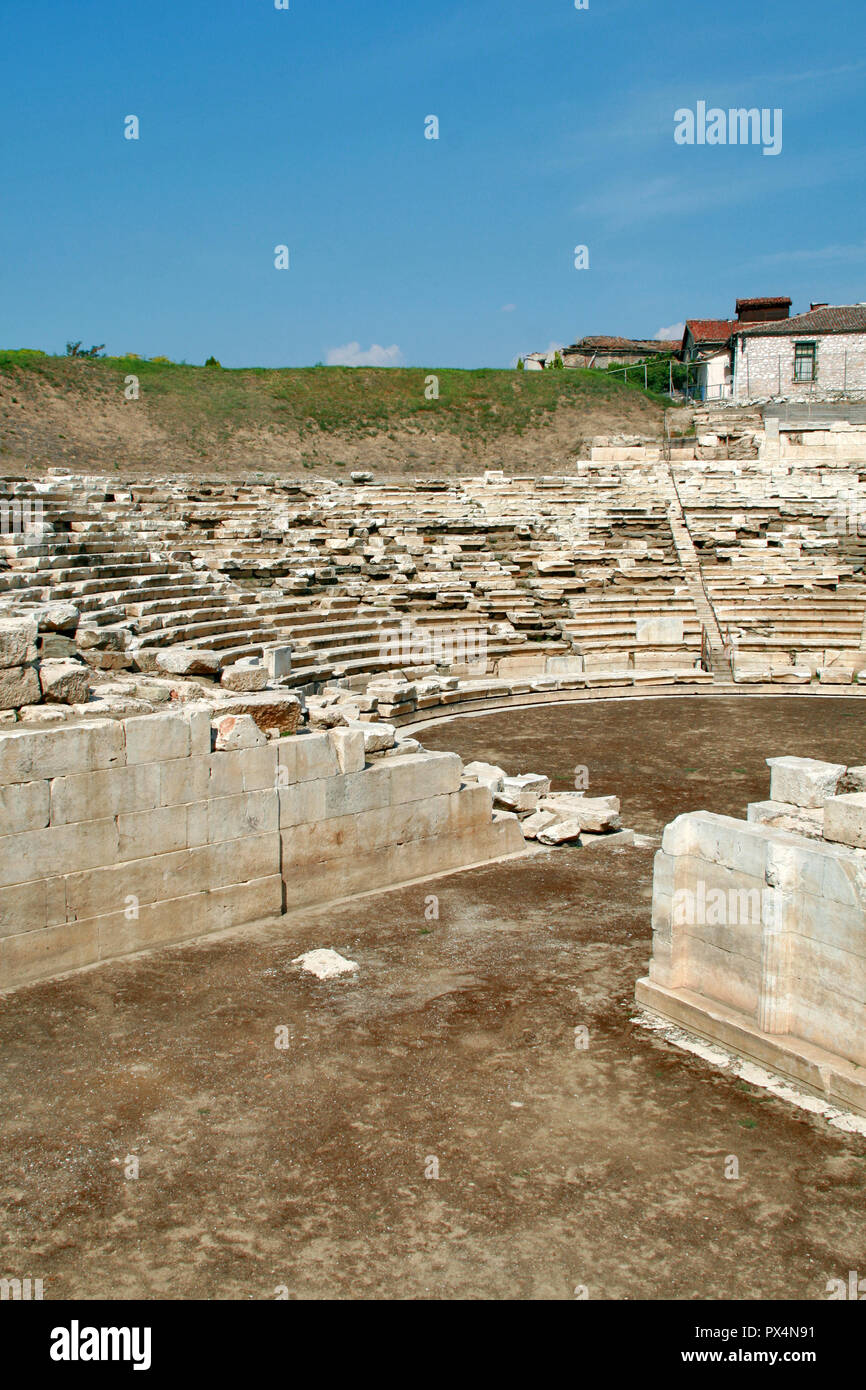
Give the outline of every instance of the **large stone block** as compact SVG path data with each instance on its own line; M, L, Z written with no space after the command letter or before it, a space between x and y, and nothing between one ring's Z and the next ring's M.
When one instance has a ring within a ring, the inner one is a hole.
M313 733L302 733L279 741L278 748L278 782L281 787L305 781L336 777L340 771L334 747L327 732Z
M43 780L0 786L0 835L14 835L22 832L41 829L48 825L49 803L49 784Z
M86 724L44 729L14 729L0 731L0 785L62 776L124 764L123 730L120 725L111 720L92 720Z
M92 679L90 668L75 660L58 660L51 659L42 661L39 670L39 682L43 699L50 703L75 704L88 702L92 686Z
M266 690L261 692L254 692L244 695L235 695L220 705L220 714L250 714L261 730L277 729L281 734L294 734L300 724L302 711L300 702L297 696L287 692Z
M826 840L840 843L861 849L866 848L866 793L861 792L829 797L824 801L824 836Z
M98 926L93 920L71 922L52 927L44 927L4 937L0 942L0 988L20 985L90 964L98 959Z
M324 779L320 779L279 788L279 817L281 830L304 823L317 823L323 821L326 815L325 788L327 784Z
M334 728L328 734L334 748L340 772L345 774L361 772L365 765L366 753L365 728Z
M68 873L80 868L89 868L116 861L118 856L118 831L115 819L100 820L60 826L0 837L0 886L6 886L52 875Z
M208 825L207 833L208 843L215 844L248 836L255 836L276 831L279 827L279 806L277 790L273 788L231 797L213 798L207 803Z
M50 783L41 784L48 790L50 785L50 816L52 825L72 824L92 819L95 810L104 816L114 816L124 813L146 812L160 806L160 767L156 763L129 767L119 767L52 779Z
M24 666L36 659L37 622L33 619L21 617L0 617L0 669Z
M394 805L427 797L446 794L459 790L461 783L462 763L458 754L445 752L424 752L396 756L371 767L362 776L370 779L372 785L379 781L387 781L383 804L390 803ZM376 796L382 795L377 791Z
M220 797L278 787L278 756L279 746L274 742L268 742L261 746L232 752L213 753L208 761L210 780L204 795Z
M36 703L41 699L41 689L38 676L34 667L30 665L9 667L0 669L0 710L18 708Z
M188 757L190 753L190 725L188 720L179 715L158 713L151 715L138 716L124 720L123 727L125 738L126 760L128 765L163 761Z
M812 759L795 757L782 757L766 759L771 771L771 800L808 808L820 808L827 797L833 796L845 771L845 766Z

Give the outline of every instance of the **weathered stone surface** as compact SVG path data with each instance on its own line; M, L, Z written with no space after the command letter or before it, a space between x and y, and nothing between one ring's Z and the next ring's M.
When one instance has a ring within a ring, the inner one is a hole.
M79 622L79 610L72 602L56 601L39 608L35 614L39 632L74 634Z
M250 714L261 730L276 729L283 733L295 733L301 721L301 703L297 696L287 692L273 691L264 691L230 697L221 707L226 714Z
M159 651L156 656L155 663L158 669L177 675L201 675L218 676L221 666L221 660L218 653L178 646Z
M556 823L559 818L554 812L543 810L538 810L521 822L521 828L525 838L530 839L536 839L540 833L548 827Z
M502 768L480 761L474 761L465 765L463 769L463 776L464 780L486 786L495 794L502 791L506 774Z
M88 701L92 684L92 676L89 668L79 662L68 660L50 660L42 660L39 670L39 682L44 700L51 703L76 704Z
M765 760L771 771L770 800L811 808L820 808L824 803L825 799L835 794L839 782L845 772L845 766L802 757L778 757Z
M31 665L24 666L10 666L0 669L0 710L11 709L40 702L41 696L41 689L35 668Z
M380 752L394 747L396 740L396 730L393 725L379 721L364 722L349 720L348 729L360 732L363 737L365 753L370 754ZM414 751L409 747L405 746L409 740L401 740L400 751L405 752Z
M516 777L504 777L502 789L495 793L495 803L507 809L518 811L536 811L539 797L548 793L550 789L550 779L540 774L523 774Z
M536 837L539 843L546 845L557 845L568 842L579 842L582 828L579 820L574 817L555 820L538 831Z
M561 792L542 798L539 804L539 809L550 810L565 818L574 819L584 830L596 832L621 829L619 799L613 796L586 797L576 792Z
M25 666L36 658L37 623L33 618L0 618L0 668L5 669Z
M221 685L231 691L245 693L264 690L268 683L268 671L266 666L260 663L239 662L234 665L227 667L222 671L221 680Z
M832 796L824 801L824 839L852 846L861 849L866 848L866 793L852 793L839 796Z
M250 715L228 715L214 720L212 726L216 734L215 751L234 751L256 747L267 743L267 738Z

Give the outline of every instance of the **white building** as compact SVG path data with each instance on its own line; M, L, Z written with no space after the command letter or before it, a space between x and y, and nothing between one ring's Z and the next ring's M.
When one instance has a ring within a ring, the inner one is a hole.
M757 323L735 329L731 341L733 402L772 400L805 401L809 400L866 399L866 304L814 307L810 312L776 322Z

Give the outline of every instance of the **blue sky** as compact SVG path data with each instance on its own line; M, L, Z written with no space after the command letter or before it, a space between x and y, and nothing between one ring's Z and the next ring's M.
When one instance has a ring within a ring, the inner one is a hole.
M599 332L651 337L688 317L731 316L737 295L789 293L795 313L818 301L866 301L866 195L864 191L866 16L851 0L733 0L716 7L643 0L590 0L586 11L567 0L295 0L285 12L270 0L2 0L0 183L0 345L62 351L68 339L197 363L213 352L225 366L275 366L358 359L426 366L508 366L517 354ZM703 100L709 105L783 109L783 148L776 158L753 146L677 146L673 113ZM290 247L290 270L274 269L274 247ZM140 140L123 138L128 114L140 118ZM577 244L589 246L589 269L573 268ZM426 116L439 117L440 139L424 139Z

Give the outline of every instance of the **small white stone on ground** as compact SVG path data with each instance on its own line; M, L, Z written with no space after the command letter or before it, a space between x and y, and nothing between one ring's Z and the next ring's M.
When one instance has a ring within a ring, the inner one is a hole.
M298 965L306 972L315 975L318 979L325 980L353 973L359 969L358 963L349 960L333 950L323 948L307 952L296 958L291 962Z

